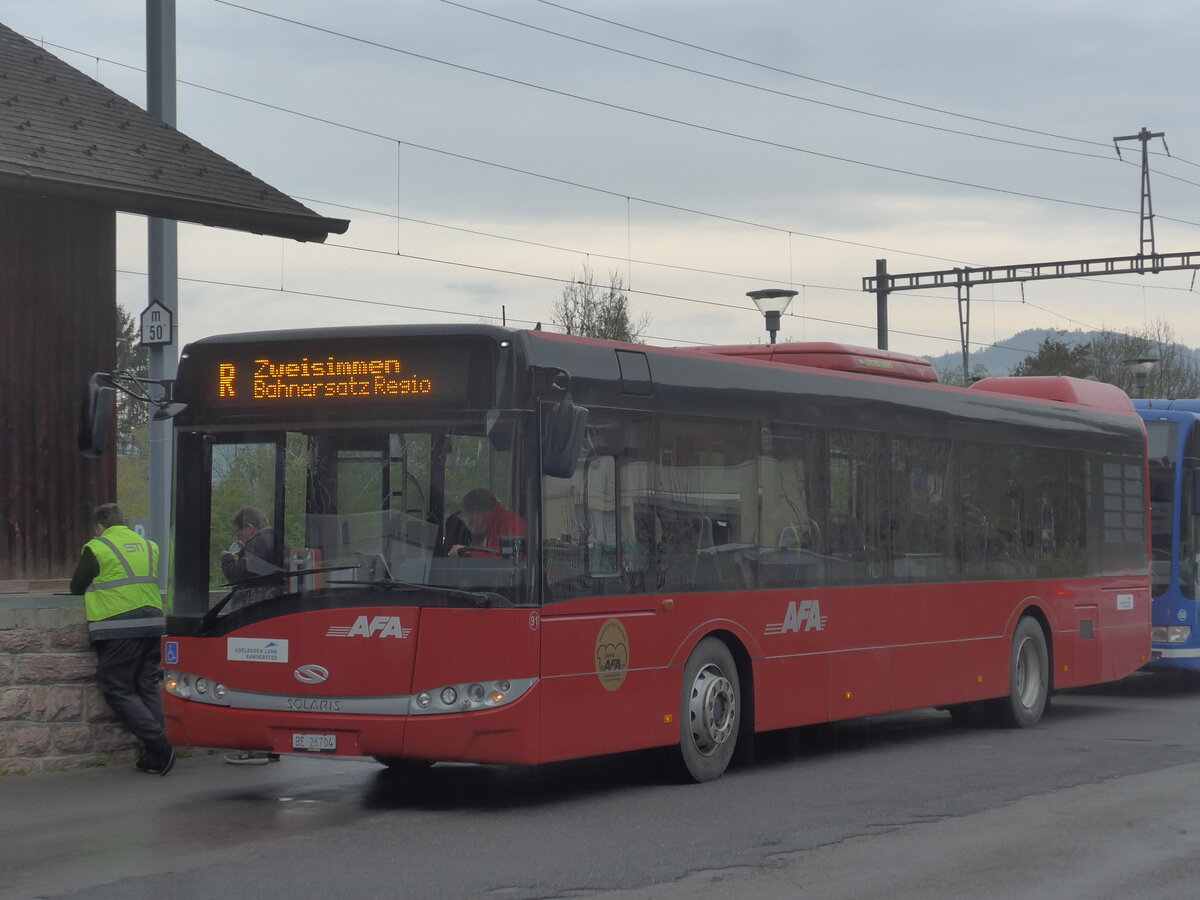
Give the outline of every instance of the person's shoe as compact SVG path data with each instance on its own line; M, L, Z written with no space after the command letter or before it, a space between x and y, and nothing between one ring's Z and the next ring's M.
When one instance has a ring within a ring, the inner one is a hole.
M165 776L169 773L175 764L176 760L175 749L169 748L167 758L163 761L159 762L151 761L147 756L140 759L135 763L135 767L140 771L153 775Z
M225 754L224 758L226 763L237 765L266 765L269 761L269 753L258 751L232 751Z

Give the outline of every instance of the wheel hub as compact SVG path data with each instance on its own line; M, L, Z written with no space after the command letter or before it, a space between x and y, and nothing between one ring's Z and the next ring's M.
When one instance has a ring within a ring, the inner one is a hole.
M732 684L718 667L709 664L698 673L692 689L689 710L691 722L691 731L696 748L703 754L710 755L733 735L737 712L735 694Z

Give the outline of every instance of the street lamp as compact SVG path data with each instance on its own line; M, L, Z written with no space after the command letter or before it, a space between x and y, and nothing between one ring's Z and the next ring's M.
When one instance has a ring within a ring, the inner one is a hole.
M1139 398L1145 397L1149 376L1155 365L1159 362L1158 358L1148 357L1123 359L1124 364L1134 376L1135 395Z
M770 343L775 344L782 314L786 311L798 291L781 289L764 289L748 292L747 296L751 298L765 319L766 328L770 335Z

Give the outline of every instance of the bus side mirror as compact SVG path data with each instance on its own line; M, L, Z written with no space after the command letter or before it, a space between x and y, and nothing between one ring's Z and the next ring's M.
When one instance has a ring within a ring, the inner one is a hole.
M102 380L108 378L102 372L91 375L87 383L81 405L77 437L79 449L85 457L94 458L101 456L107 448L115 414L115 389L109 384L101 384Z
M545 430L542 445L542 468L545 475L561 478L570 478L574 473L581 450L588 417L588 409L574 405L568 393L550 411L546 417Z

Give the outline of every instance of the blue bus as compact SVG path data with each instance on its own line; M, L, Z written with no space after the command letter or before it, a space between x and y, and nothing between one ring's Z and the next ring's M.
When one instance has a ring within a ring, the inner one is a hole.
M1140 399L1133 402L1145 422L1148 436L1152 518L1152 647L1150 669L1182 669L1200 672L1200 596L1197 585L1197 570L1200 563L1200 399L1161 400Z

